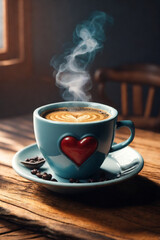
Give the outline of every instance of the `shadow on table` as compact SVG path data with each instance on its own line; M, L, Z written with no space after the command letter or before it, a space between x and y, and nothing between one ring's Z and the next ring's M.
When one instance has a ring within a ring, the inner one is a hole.
M47 191L48 200L52 199L52 195L56 196L62 200L66 201L74 202L74 204L78 203L79 202L90 206L104 208L117 208L125 206L135 206L149 204L158 200L160 196L160 186L152 181L144 177L140 176L137 176L131 179L115 185L105 187L82 193L70 194L60 194L49 191L46 188L45 191Z
M85 193L74 194L70 195L64 194L58 194L50 191L39 186L37 190L41 192L40 196L41 200L54 209L56 208L61 212L72 219L73 215L75 220L76 218L81 219L88 224L91 222L103 229L109 228L115 229L121 233L123 237L123 234L130 231L135 233L135 232L144 230L149 233L153 231L158 235L160 233L158 229L159 227L160 217L158 214L159 206L160 188L157 184L150 180L144 177L140 176L135 176L135 177L121 183L100 189L95 189L95 191L89 191Z
M137 176L129 180L116 185L114 185L99 189L98 190L86 193L69 196L73 199L77 201L80 201L86 204L93 205L93 206L106 208L110 207L116 208L126 206L133 206L149 204L157 200L160 196L160 186L159 186L150 180L144 177L140 176Z

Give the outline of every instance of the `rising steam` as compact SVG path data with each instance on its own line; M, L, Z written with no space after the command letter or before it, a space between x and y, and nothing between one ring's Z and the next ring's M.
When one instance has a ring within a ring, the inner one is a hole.
M62 61L62 57L56 58L55 57L51 60L51 64L56 70L56 85L63 90L63 96L64 100L84 101L88 101L92 98L88 91L92 88L92 83L90 78L90 74L88 73L87 68L94 58L96 53L103 47L103 43L105 39L104 25L108 19L108 23L112 23L112 18L108 16L103 12L98 11L93 14L88 20L77 26L75 31L73 35L73 41L76 47L71 48L68 54L64 54Z

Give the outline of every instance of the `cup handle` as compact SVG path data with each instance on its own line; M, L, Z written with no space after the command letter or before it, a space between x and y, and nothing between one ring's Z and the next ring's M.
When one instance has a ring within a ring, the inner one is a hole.
M121 149L125 147L131 143L134 138L135 134L135 128L134 123L130 120L121 120L123 121L119 121L115 124L117 124L116 129L118 129L122 127L127 127L129 128L131 133L128 139L120 143L112 145L111 148L109 152L113 152Z

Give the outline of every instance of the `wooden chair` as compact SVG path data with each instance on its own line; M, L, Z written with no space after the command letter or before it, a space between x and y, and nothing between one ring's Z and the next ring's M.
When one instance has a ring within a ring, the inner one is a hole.
M128 119L132 120L137 128L147 129L155 131L160 131L160 110L157 117L151 115L152 112L153 102L157 88L160 88L160 66L156 65L146 64L135 64L133 65L127 65L115 68L105 68L99 69L95 72L94 79L98 85L97 90L101 99L101 102L114 106L106 95L105 88L106 83L110 81L112 82L116 82L120 84L121 92L121 114L118 119ZM130 115L129 106L128 85L130 85L132 89L132 115ZM143 90L144 86L148 86L148 95L145 104L143 104ZM160 106L160 102L157 102L158 106Z

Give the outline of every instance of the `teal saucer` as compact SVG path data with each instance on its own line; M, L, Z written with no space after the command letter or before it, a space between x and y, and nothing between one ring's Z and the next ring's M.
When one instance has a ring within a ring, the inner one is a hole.
M144 163L142 156L136 151L130 147L126 147L123 149L109 154L102 165L99 172L104 172L106 177L104 181L90 182L86 179L82 180L78 183L70 183L68 179L62 178L56 175L46 162L40 169L40 171L45 172L52 174L53 178L57 179L57 182L46 180L39 178L35 175L31 174L30 169L26 168L21 162L28 158L37 157L35 156L42 157L42 156L36 144L28 146L17 152L13 158L12 163L13 168L19 175L36 183L36 182L53 191L61 193L72 193L76 192L92 190L114 184L118 184L118 183L128 179L139 173L143 167ZM95 177L98 176L98 172Z

